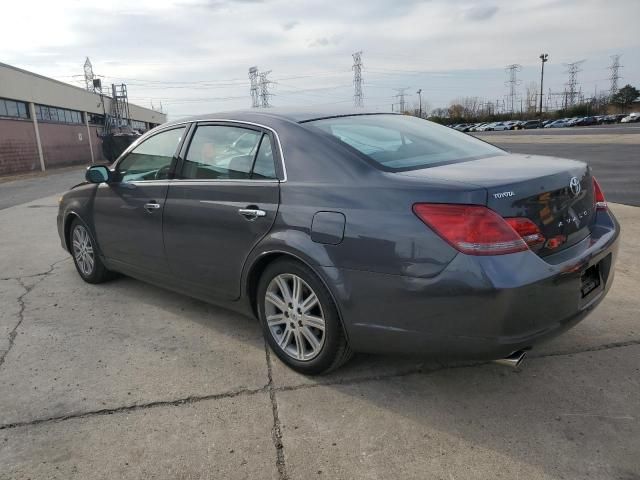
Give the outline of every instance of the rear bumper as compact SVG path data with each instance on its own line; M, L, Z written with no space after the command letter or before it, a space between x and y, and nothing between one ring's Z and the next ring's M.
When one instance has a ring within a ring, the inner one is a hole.
M599 211L596 227L588 238L564 251L542 259L530 251L491 257L478 257L458 254L440 274L430 279L333 268L322 269L337 301L352 349L364 352L425 354L457 358L500 358L561 333L585 318L604 298L612 284L620 228L612 214ZM596 264L600 265L601 286L583 299L581 293L581 276L585 269Z

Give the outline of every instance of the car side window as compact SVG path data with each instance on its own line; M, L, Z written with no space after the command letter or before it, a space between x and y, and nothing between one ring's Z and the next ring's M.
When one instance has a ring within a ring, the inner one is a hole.
M178 146L185 132L185 127L181 127L159 133L147 139L135 148L118 164L117 169L123 182L142 180L157 180L166 179L171 169L171 165Z
M180 178L187 179L250 179L256 155L263 133L259 131L238 127L215 125L198 126L193 136L185 159Z
M276 175L273 152L270 136L265 134L262 138L256 157L254 164L251 178L258 179L276 179Z

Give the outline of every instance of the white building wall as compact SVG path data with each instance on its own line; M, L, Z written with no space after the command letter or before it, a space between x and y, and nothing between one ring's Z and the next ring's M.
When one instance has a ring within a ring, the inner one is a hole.
M14 67L0 62L0 97L28 102L98 114L103 114L103 111L110 112L111 98L104 96L104 111L100 95L89 92L81 88ZM165 114L146 108L129 103L130 119L157 124L165 123L167 119Z

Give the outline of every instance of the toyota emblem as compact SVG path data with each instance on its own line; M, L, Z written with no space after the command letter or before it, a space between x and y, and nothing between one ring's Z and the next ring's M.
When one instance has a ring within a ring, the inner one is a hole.
M572 177L569 183L569 186L571 191L574 196L576 196L580 193L581 189L581 185L579 179L576 177Z

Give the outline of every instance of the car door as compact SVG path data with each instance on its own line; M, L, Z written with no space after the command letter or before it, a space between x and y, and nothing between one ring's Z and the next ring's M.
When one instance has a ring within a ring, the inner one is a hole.
M164 251L162 234L163 210L171 174L176 165L176 154L186 131L186 126L182 125L159 132L145 139L122 157L115 166L114 177L116 181L99 185L94 202L94 224L97 242L104 256L112 263L119 264L125 269L130 268L152 274L168 274L169 270Z
M273 225L279 204L279 179L284 173L279 163L280 153L276 148L274 132L251 125L236 123L206 123L197 125L184 148L177 178L170 184L164 211L164 244L171 272L196 293L203 296L224 299L235 299L239 297L241 272L248 254Z

